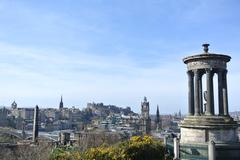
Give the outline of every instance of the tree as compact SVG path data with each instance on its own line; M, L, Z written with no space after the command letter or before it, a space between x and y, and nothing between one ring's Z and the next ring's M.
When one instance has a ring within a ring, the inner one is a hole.
M139 136L135 136L130 139L130 140L117 144L113 146L105 146L103 145L99 147L94 147L82 152L71 149L61 148L57 148L51 153L50 160L61 160L66 159L66 160L70 159L79 160L93 160L91 159L100 160L161 160L165 159L165 149L161 142L157 140L154 140L152 137L148 136L141 137Z

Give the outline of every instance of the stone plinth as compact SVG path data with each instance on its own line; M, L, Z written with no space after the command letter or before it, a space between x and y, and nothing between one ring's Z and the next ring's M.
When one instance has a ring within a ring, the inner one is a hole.
M181 143L187 143L191 144L196 143L205 143L210 141L208 140L213 140L214 142L221 143L234 143L238 142L237 125L237 124L231 117L221 116L189 116L184 119L180 125L181 127Z

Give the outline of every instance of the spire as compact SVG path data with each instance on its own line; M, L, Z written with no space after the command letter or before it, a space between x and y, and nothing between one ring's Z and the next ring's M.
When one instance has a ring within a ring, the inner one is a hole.
M17 107L17 103L15 101L15 99L11 105L12 109L16 109Z
M156 130L158 133L160 129L161 131L162 127L162 122L160 118L159 110L159 106L157 105L156 117L155 122Z
M61 100L59 106L60 111L63 107L63 103L62 94L61 96Z
M182 118L181 110L179 110L178 115L179 118Z
M144 102L147 102L147 97L145 95L144 100Z
M160 121L159 108L158 104L157 106L156 117L156 123L159 123Z

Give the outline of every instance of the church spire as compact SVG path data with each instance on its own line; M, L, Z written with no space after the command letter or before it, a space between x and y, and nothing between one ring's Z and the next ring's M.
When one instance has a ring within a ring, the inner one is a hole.
M60 111L62 108L63 110L63 105L62 94L61 96L61 100L59 106Z
M157 106L156 117L156 123L159 123L160 121L159 108L158 104Z
M11 105L12 109L16 109L17 107L17 103L15 101L15 99Z
M157 105L156 117L155 122L156 130L158 133L161 128L162 130L162 122L160 118L159 110L159 106Z

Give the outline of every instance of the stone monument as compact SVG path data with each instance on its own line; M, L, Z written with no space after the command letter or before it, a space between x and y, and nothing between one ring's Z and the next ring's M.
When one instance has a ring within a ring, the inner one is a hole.
M37 142L38 136L38 126L39 112L39 108L37 104L34 110L34 114L33 125L33 131L32 140L35 144Z
M203 44L204 49L204 53L191 56L184 58L183 61L187 66L188 84L188 116L184 118L180 125L181 129L181 136L180 143L181 145L188 144L193 145L202 144L206 144L210 141L215 141L216 145L221 144L228 146L238 143L237 124L229 114L228 100L227 77L227 63L230 61L231 57L227 55L209 53L208 48L209 44ZM213 78L215 75L217 78L217 88L218 96L219 97L214 97L214 87ZM203 87L204 83L203 78L204 74L206 79L205 83L206 87L206 91L203 91ZM218 102L218 107L213 103L215 98ZM216 106L218 109L218 113L216 113ZM204 99L205 103L202 103Z

